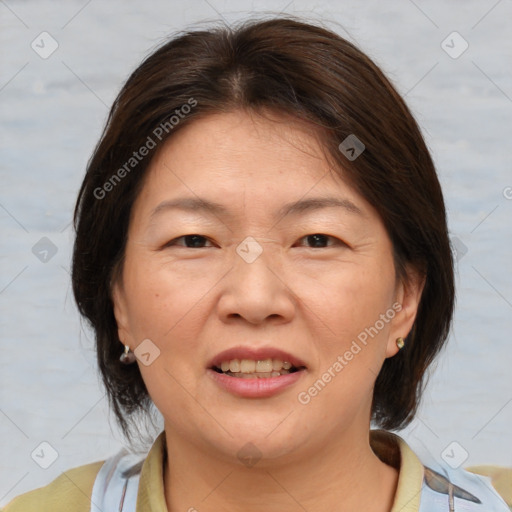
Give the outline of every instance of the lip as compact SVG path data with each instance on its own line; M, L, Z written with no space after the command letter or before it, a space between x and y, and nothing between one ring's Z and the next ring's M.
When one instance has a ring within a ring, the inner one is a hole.
M269 347L254 348L245 346L238 346L223 351L214 357L207 366L207 373L213 380L216 384L229 393L246 398L264 398L272 396L282 391L291 386L304 376L307 367L301 359L280 349ZM215 371L213 367L219 367L223 361L229 361L235 359L265 360L270 358L288 362L295 367L300 369L294 372L276 377L254 378L247 379L238 377L234 377Z
M294 384L305 375L305 370L299 370L295 372L277 377L259 378L252 378L248 379L226 375L209 368L207 373L213 380L216 384L229 393L245 398L265 398L270 397L288 388Z
M236 347L233 347L218 354L209 362L207 368L211 370L214 366L219 367L223 361L229 361L235 359L264 360L270 358L277 359L291 363L295 368L303 367L307 367L303 361L293 355L279 349L270 347L253 348L245 346L240 346Z

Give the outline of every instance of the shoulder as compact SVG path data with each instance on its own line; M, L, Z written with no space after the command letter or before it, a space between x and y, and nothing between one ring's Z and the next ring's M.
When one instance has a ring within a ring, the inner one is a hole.
M402 437L386 432L386 436L379 433L381 442L388 442L393 441L399 447L400 455L400 469L398 489L409 504L409 493L419 497L419 503L413 507L403 509L424 512L463 510L469 512L510 512L512 508L512 468L500 468L493 466L481 466L464 469L458 465L451 465L446 461L433 456L426 446L421 454L416 454Z
M104 463L104 460L70 469L64 472L58 477L46 486L25 493L13 499L1 512L67 512L72 509L74 512L89 512L91 505L90 499L94 483L97 475Z
M469 472L484 476L488 478L494 488L505 501L512 510L512 468L503 467L488 465L483 465L481 466L477 466L464 468Z
M435 469L431 466L424 466L424 486L421 500L424 507L420 507L420 512L434 510L446 510L452 510L452 505L456 511L457 506L466 511L505 512L509 512L509 507L504 500L505 496L499 494L489 478L460 468L454 469L446 465L437 465ZM443 505L449 507L444 509Z
M135 511L138 497L139 482L145 464L149 468L146 480L156 475L156 479L160 482L159 494L164 497L161 476L158 472L162 466L162 448L165 441L164 431L153 444L149 454L132 453L123 448L118 453L103 461L77 467L66 471L48 485L23 494L13 499L1 512L67 512L71 510L75 512L103 512L117 510Z

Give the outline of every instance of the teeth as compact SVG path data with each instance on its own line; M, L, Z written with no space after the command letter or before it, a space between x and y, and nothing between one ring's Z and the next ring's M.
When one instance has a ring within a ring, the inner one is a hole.
M267 359L255 361L256 360L242 359L243 360L235 359L222 362L220 366L221 371L230 375L244 378L267 377L273 377L289 373L289 371L292 367L292 364L286 361L268 358Z
M229 370L232 372L239 372L241 371L240 366L240 362L238 359L234 359L229 362Z
M260 360L256 362L256 372L271 372L273 368L273 363L272 359L267 359L263 360Z
M287 370L282 370L280 371L264 372L244 373L240 372L236 373L230 372L231 371L226 372L226 375L239 378L248 379L262 378L277 377L283 375L291 373Z
M254 373L256 368L256 361L252 360L241 360L240 365L240 372L245 373Z

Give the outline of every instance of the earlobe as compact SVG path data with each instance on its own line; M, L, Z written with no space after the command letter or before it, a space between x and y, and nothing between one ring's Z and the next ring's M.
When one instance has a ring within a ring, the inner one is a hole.
M388 339L386 351L386 358L395 356L403 347L407 343L406 338L411 331L414 325L426 280L426 275L418 270L409 268L407 271L407 277L398 284L396 296L397 300L401 307L393 320Z

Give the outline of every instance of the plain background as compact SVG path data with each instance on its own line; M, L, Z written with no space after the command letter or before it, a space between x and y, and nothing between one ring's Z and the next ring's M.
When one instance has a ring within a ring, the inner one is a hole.
M446 199L452 243L457 250L457 307L450 341L433 371L417 420L401 434L421 455L440 459L446 452L466 466L485 463L512 466L512 342L510 334L512 327L512 174L510 151L512 108L512 77L511 0L451 1L298 1L190 0L185 3L162 1L98 1L0 0L0 103L1 107L0 172L1 273L0 278L1 337L0 354L0 505L26 490L48 483L65 469L109 457L123 445L98 380L92 337L81 326L71 295L69 271L73 233L70 225L73 206L88 159L100 135L109 108L124 81L145 55L167 36L201 21L224 19L229 22L267 13L288 13L325 22L327 26L356 43L380 65L406 99L421 126L436 163ZM52 450L40 442L47 442L59 456L47 470L34 461L39 452L49 462ZM58 45L56 52L44 59L31 46L49 51L51 40L41 32L48 32Z

